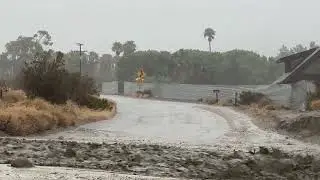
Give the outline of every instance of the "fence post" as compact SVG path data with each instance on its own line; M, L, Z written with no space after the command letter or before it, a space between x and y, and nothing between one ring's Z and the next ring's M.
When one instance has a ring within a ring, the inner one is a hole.
M235 92L235 96L234 105L237 106L238 102L238 92Z
M219 94L220 90L213 90L213 93L217 94L216 95L216 103L220 102L219 101Z

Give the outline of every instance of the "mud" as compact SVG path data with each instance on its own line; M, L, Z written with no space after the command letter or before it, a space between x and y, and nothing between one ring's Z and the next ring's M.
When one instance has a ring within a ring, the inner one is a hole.
M266 130L275 132L301 141L320 145L320 112L318 111L303 112L279 109L271 110L259 109L246 107L242 107L240 110L246 113L251 114L252 118L252 122L260 128Z
M13 159L20 158L27 158L34 164L38 166L67 167L104 170L109 172L160 177L173 177L187 179L305 179L318 178L320 170L320 149L318 145L305 143L271 131L262 130L253 124L254 120L245 114L226 107L201 105L201 104L170 102L128 98L114 96L109 98L116 100L118 107L118 113L112 121L103 121L86 125L56 133L33 137L36 140L28 139L12 139L5 138L0 141L0 163L7 164Z
M133 144L113 144L83 143L68 141L49 141L3 138L0 140L1 164L8 164L12 159L19 158L27 158L34 164L38 166L73 167L78 168L99 169L117 173L136 174L149 176L203 179L232 179L236 178L243 179L305 179L305 177L320 177L320 162L318 154L309 154L302 155L285 153L280 150L275 148L261 147L245 151L240 151L234 150L233 153L221 151L217 149L188 149L175 147L144 144L137 145Z

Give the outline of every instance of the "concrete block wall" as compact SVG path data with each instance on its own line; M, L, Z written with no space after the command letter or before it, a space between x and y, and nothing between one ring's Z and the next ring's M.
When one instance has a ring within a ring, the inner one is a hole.
M215 94L213 92L214 88L220 90L219 99L234 99L235 92L248 91L253 91L260 92L266 95L277 104L286 106L291 107L294 109L300 109L305 101L308 91L312 91L315 89L312 83L303 81L293 85L283 85L275 84L258 86L252 85L241 85L237 86L227 85L204 85L182 84L149 83L145 83L142 88L146 90L150 89L155 97L166 99L189 101L196 101L202 98L212 97L215 98ZM114 82L107 82L103 83L102 90L104 94L118 94L118 84L115 80ZM137 83L132 82L124 82L124 94L129 95L134 94L138 89Z

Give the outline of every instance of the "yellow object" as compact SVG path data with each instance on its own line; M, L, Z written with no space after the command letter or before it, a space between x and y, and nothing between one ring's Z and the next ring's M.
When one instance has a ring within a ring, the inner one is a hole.
M142 83L144 82L145 72L144 73L143 69L140 69L137 73L137 78L136 79L137 83L143 84Z

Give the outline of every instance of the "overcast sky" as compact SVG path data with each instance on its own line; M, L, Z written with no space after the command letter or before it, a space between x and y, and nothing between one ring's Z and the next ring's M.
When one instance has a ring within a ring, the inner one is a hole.
M0 52L4 51L4 46L8 41L16 39L19 35L32 36L37 30L45 29L52 35L55 49L66 51L77 49L75 43L79 41L85 43L85 50L92 50L102 53L111 53L112 42L117 41L135 40L139 50L151 49L175 51L182 48L208 50L208 45L203 36L203 32L206 27L211 27L218 32L213 44L214 51L225 51L237 48L251 50L268 56L275 55L283 43L290 46L300 43L307 44L314 39L317 43L320 35L319 9L320 5L320 0L197 0L0 0L0 18L1 22L0 45Z

